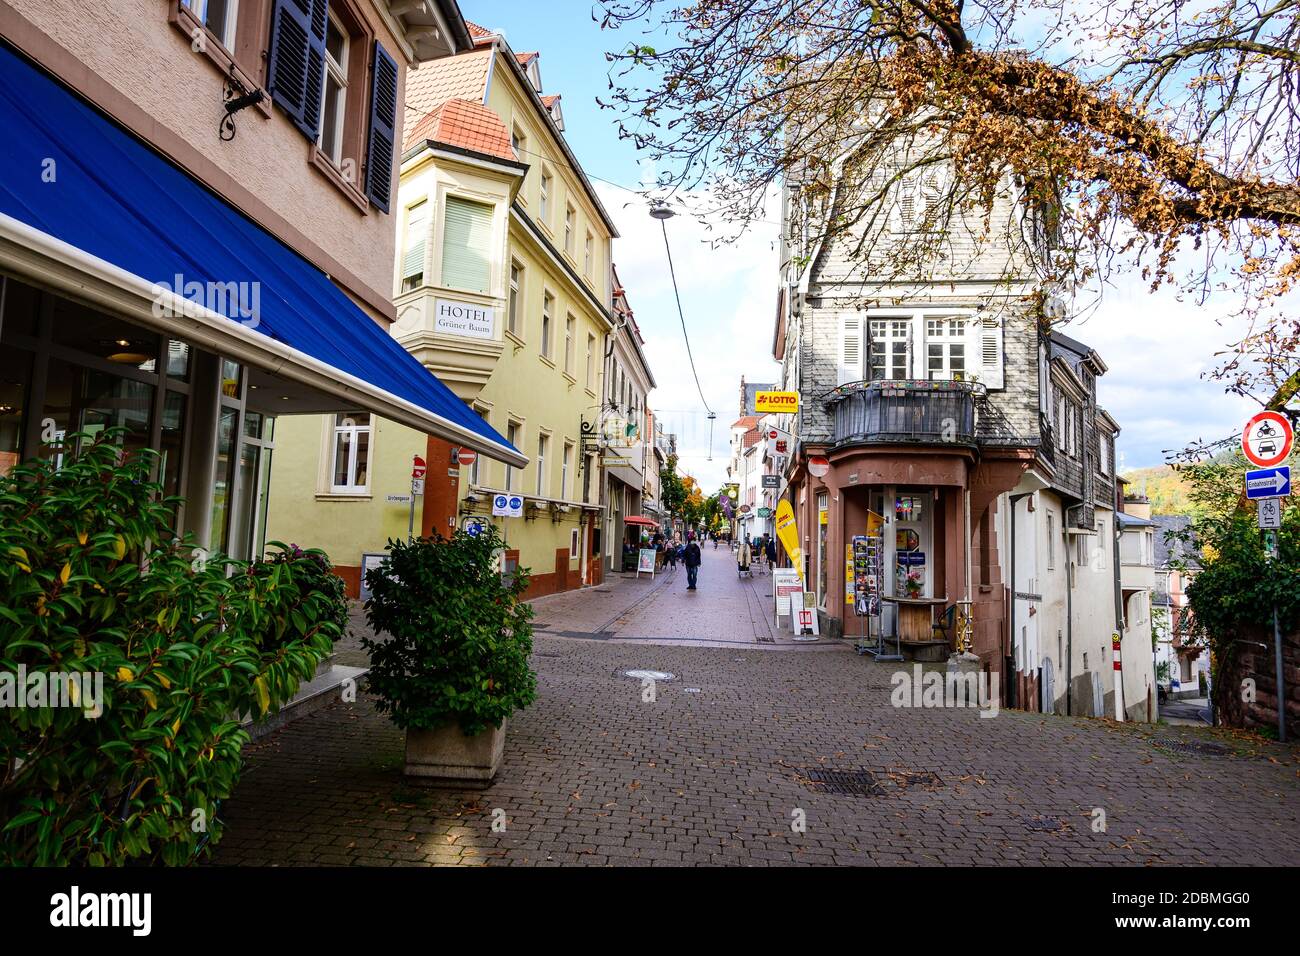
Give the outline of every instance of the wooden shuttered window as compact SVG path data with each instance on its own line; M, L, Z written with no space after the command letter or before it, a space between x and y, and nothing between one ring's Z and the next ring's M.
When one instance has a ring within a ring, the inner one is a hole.
M483 293L488 293L490 285L490 257L493 206L453 196L447 196L445 206L442 251L441 284L446 287Z
M313 142L317 140L325 64L325 45L328 22L328 0L273 0L271 34L268 59L268 90L273 102L283 110L306 137Z
M398 69L395 61L376 40L374 47L366 169L366 193L371 203L384 212L388 213L393 185L393 174L398 98Z

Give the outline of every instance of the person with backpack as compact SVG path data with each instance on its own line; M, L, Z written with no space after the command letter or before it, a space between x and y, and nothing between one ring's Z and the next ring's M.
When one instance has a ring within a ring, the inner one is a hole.
M683 552L683 562L687 570L688 584L687 590L696 590L698 573L702 558L701 550L692 532L688 537L688 541Z

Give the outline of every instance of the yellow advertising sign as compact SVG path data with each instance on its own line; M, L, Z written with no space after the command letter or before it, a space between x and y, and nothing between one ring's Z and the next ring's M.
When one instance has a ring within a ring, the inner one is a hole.
M755 393L754 414L781 413L797 413L799 394L795 391L760 391Z
M801 581L803 577L803 568L802 553L799 543L796 523L792 507L789 501L783 500L778 503L776 511L775 528L776 534L799 573Z

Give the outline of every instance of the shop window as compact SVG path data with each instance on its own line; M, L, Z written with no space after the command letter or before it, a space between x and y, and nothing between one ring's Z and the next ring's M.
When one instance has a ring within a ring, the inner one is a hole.
M0 477L5 477L19 462L22 456L28 390L31 381L32 359L30 353L7 346L0 350Z
M227 553L229 540L228 532L233 476L234 455L238 410L233 408L221 408L219 421L215 477L212 495L211 526L208 550Z
M369 460L371 456L371 417L369 413L357 411L336 414L333 429L331 479L331 492L338 494L363 494L369 492Z

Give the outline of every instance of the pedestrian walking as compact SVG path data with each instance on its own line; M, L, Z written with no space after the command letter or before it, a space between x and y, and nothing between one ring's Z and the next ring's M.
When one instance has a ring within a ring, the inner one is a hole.
M765 551L769 570L775 566L777 558L776 544L773 538L766 536Z
M665 544L666 558L667 562L670 568L675 571L678 559L678 546L675 540L670 540Z
M688 584L687 590L696 590L698 573L702 558L700 547L696 542L694 534L690 534L683 553L683 562L687 570Z

